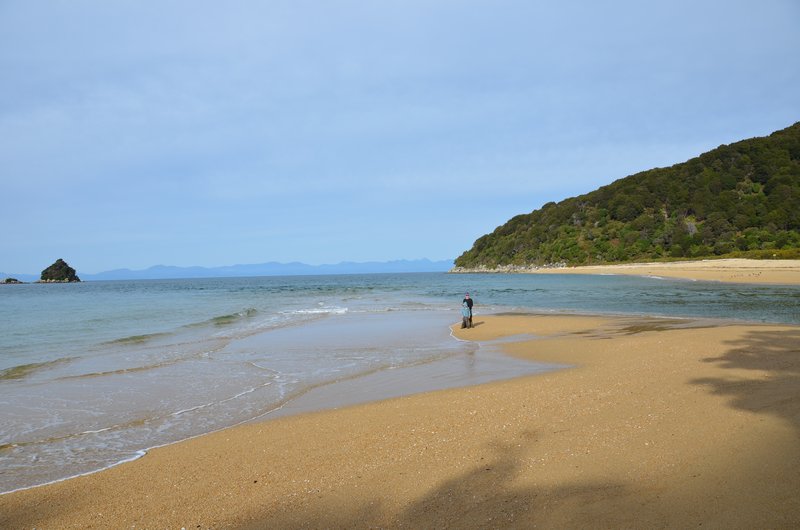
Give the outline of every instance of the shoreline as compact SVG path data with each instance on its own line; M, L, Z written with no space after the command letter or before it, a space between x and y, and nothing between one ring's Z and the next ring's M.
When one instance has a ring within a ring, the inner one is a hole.
M142 458L152 451L239 426L271 421L275 419L329 410L452 388L462 388L517 377L536 374L564 368L563 366L516 359L501 352L496 347L474 344L476 349L467 353L457 353L390 368L386 367L313 385L293 395L266 412L233 424L190 436L179 440L164 442L137 450L128 456L99 468L80 472L37 484L18 487L7 491L0 491L0 496L47 486L85 476L93 475ZM451 329L450 339L460 342L473 342L456 337Z
M452 331L459 338L495 345L514 358L576 367L473 386L431 392L243 425L152 450L145 457L95 474L0 496L0 524L9 527L61 528L71 526L219 527L488 526L680 526L695 525L788 527L800 523L800 448L797 439L800 423L797 382L800 363L795 352L800 326L757 324L712 324L695 319L548 315L478 316L476 329Z
M761 260L734 258L730 259L665 262L631 263L607 265L590 265L570 267L522 267L510 266L497 269L463 269L450 271L458 274L481 273L562 274L594 274L601 275L612 274L662 277L679 279L736 283L777 284L800 285L800 260Z

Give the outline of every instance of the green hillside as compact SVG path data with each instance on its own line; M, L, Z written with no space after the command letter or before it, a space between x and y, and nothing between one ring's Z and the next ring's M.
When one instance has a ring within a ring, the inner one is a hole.
M688 161L666 168L653 169L623 178L587 194L544 205L541 209L515 217L475 242L472 248L455 260L456 267L470 268L506 265L543 265L564 262L570 265L655 260L669 258L698 258L732 256L769 257L800 257L800 126L799 122L767 137L750 139L719 147Z

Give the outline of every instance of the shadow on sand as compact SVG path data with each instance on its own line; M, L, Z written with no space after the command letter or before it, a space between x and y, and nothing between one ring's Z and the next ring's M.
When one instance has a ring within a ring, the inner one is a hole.
M751 371L757 371L761 373L759 378L725 377L695 379L692 383L708 387L714 394L729 397L731 407L751 412L779 417L800 431L800 330L777 331L771 330L755 330L748 333L743 339L727 342L732 348L722 356L705 359L705 362L718 364L721 368Z
M269 527L297 528L516 528L551 527L549 502L555 498L559 499L559 511L567 506L575 515L574 527L589 527L608 523L606 508L601 501L611 496L626 496L634 494L624 484L594 483L590 482L565 484L552 488L520 488L513 483L520 473L519 463L523 462L524 444L506 443L492 448L493 458L474 466L471 470L449 480L397 515L387 517L385 504L379 497L360 507L328 506L324 513L310 514L289 513L269 518ZM535 443L535 433L525 435L529 443ZM246 528L262 528L263 522ZM633 525L633 516L623 515ZM663 526L665 519L657 518Z

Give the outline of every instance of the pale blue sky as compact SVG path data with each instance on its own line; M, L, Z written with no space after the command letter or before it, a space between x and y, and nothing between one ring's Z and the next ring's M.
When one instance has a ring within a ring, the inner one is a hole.
M138 269L157 264L216 266L270 261L320 263L426 258L454 259L478 238L517 214L591 190L638 171L679 162L724 143L766 134L800 121L800 3L796 0L733 1L729 0L627 1L301 1L54 1L0 0L0 221L3 231L0 272L37 273L60 256L85 274L123 267Z

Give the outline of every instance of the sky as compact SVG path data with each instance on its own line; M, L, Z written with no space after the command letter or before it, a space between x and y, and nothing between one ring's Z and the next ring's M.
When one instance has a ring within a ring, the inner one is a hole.
M406 259L455 259L477 239L516 215L589 191L636 172L678 163L723 144L770 133L800 120L800 1L680 0L661 1L525 0L320 0L210 1L0 0L0 272L36 274L60 257L82 273L157 265L204 266L300 261L311 264Z

